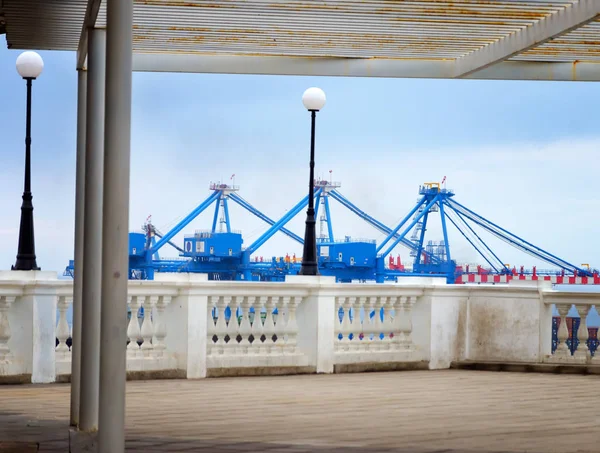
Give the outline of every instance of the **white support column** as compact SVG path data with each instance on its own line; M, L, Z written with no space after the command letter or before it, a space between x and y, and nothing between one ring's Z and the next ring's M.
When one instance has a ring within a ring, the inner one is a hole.
M80 373L81 343L81 325L82 319L81 315L82 299L83 236L84 214L85 160L87 84L87 72L79 69L78 74L77 121L77 143L75 209L75 237L74 274L73 297L72 343L71 352L72 361L71 366L71 391L70 414L70 425L77 426L79 421Z
M100 346L101 294L102 270L102 213L104 166L104 109L106 42L106 32L102 29L89 29L88 34L88 73L85 177L84 261L80 272L83 273L82 302L81 376L80 393L79 430L91 432L98 430Z
M123 453L125 441L125 406L127 325L128 253L131 119L132 82L132 44L133 0L107 0L105 138L102 244L110 245L102 249L100 392L98 443L98 453Z

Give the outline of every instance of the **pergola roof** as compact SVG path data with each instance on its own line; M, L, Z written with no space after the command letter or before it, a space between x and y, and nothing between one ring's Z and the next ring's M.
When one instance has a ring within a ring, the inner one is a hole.
M600 0L464 0L456 1L434 0L332 0L326 1L312 0L135 0L134 19L134 70L164 71L365 76L569 80L600 80ZM85 21L98 27L105 26L105 0L4 0L7 39L10 48L29 49L80 50L80 66L85 60Z

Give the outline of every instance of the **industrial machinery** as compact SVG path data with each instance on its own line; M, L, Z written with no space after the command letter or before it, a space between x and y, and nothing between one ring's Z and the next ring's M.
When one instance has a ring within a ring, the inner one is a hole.
M315 217L320 212L321 231L317 239L319 271L322 275L335 276L338 282L365 281L395 281L404 276L445 276L447 283L490 282L502 283L514 278L568 279L564 283L593 283L586 281L576 281L571 278L589 279L599 284L598 272L587 265L578 267L520 238L477 214L456 201L453 192L438 183L426 183L419 188L419 198L416 204L395 228L390 228L360 209L339 192L340 182L317 180L315 184ZM264 261L251 256L279 231L303 245L302 238L285 228L288 222L306 208L308 201L307 195L276 222L258 210L240 196L238 186L217 182L210 185L211 195L165 234L158 230L148 218L141 233L133 232L129 235L130 279L153 279L155 272L186 272L207 273L210 280L238 280L283 281L286 275L298 274L302 259L288 256ZM335 200L386 236L379 244L369 239L356 239L346 236L342 240L334 238L329 199ZM472 227L479 227L517 248L555 267L553 271L525 271L522 267L520 272L504 263ZM242 233L231 229L228 201L236 203L268 224L270 228L251 244L244 248ZM458 265L452 257L448 234L449 223L453 225L490 267L478 266L474 269ZM214 203L215 207L211 229L199 231L185 236L181 247L173 242L174 237ZM440 213L443 240L425 242L427 225L432 215ZM395 261L391 254L400 245L407 247L414 261L408 265L401 264L399 255ZM160 257L159 252L167 243L179 252L180 257L167 259ZM73 275L73 260L65 270L66 275Z
M423 184L419 189L420 198L415 206L392 232L403 231L388 246L389 236L376 249L385 256L412 230L411 239L416 246L415 259L412 270L415 275L433 274L445 275L449 283L463 283L461 276L469 273L468 267L456 266L456 262L451 259L451 251L448 239L448 222L452 224L487 263L490 267L477 266L477 274L485 273L495 277L486 281L498 283L509 281L512 277L530 274L533 280L540 278L548 280L561 276L582 277L582 281L569 280L564 283L594 283L599 284L598 271L586 265L578 267L538 247L490 221L454 200L454 193L436 182ZM534 268L532 272L526 272L522 267L520 273L505 264L468 222L479 227L508 244L546 263L556 267L556 270L538 271ZM430 214L440 212L443 240L437 244L430 240L427 245L423 244ZM382 262L378 262L377 281L383 281L386 274ZM437 257L438 261L431 260L429 256ZM509 278L502 279L503 274ZM475 279L466 280L475 282Z

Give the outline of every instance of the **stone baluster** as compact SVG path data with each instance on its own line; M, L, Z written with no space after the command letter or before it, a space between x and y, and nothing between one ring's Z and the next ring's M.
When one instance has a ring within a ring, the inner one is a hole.
M10 349L8 343L11 337L11 331L8 316L8 312L16 299L16 296L0 296L0 363L5 362L9 362L11 358Z
M72 301L72 297L60 296L58 298L57 306L59 313L58 323L56 329L56 336L60 343L55 347L56 353L56 360L65 360L69 355L69 348L67 344L67 341L69 337L69 327L67 319L67 311Z
M350 309L355 298L345 297L343 299L343 318L341 328L341 332L343 336L341 343L341 350L345 352L350 349L350 341L351 341L349 337L352 332L352 326L350 318Z
M377 298L374 309L375 309L375 313L373 325L374 338L373 339L374 345L373 343L372 349L378 351L383 349L383 344L381 338L381 334L383 331L383 323L381 319L381 311L383 307L387 300L387 297L383 296Z
M343 317L341 321L339 317L340 308L342 308L344 298L340 297L335 297L335 309L334 332L335 338L334 347L334 351L337 352L341 350L341 342L340 335L342 332L342 327Z
M215 322L213 314L213 310L215 310L218 300L218 296L209 296L208 304L207 323L207 355L212 355L215 351L215 342L213 338L216 334L216 329Z
M560 317L560 324L558 330L557 336L559 342L556 349L555 354L556 357L569 357L571 354L569 348L567 344L567 340L569 336L567 325L566 318L571 307L571 304L557 304L556 307Z
M128 357L135 357L140 348L137 342L141 335L140 327L138 319L138 315L139 309L145 297L141 296L130 297L128 299L128 304L131 310L131 315L127 330L127 334L130 342L127 347L127 353Z
M394 308L393 331L394 336L392 342L391 349L397 351L401 349L405 343L404 320L406 316L404 310L404 306L406 302L406 296L402 296L400 297L396 297L394 303Z
M416 296L408 296L405 302L405 308L404 312L406 316L405 326L404 335L405 333L404 342L404 349L410 352L415 350L415 346L412 338L413 324L412 320L413 314L412 308L416 303L417 299Z
M145 298L143 305L144 311L143 320L141 328L141 336L143 340L141 348L145 356L151 355L153 348L152 340L154 333L154 327L152 318L152 314L153 308L157 303L159 296L150 296Z
M264 351L263 346L263 342L261 338L264 332L263 325L261 317L261 311L263 306L266 302L267 297L262 296L256 299L253 305L254 307L254 319L252 325L252 332L253 340L251 349L254 354L262 354Z
M249 313L250 307L252 307L255 301L256 297L254 296L250 296L246 297L242 297L240 303L242 311L242 317L239 328L239 334L241 338L238 348L239 353L244 355L248 353L250 346L251 348L250 337L252 333L252 328L249 317Z
M367 350L370 350L374 341L375 341L374 334L376 328L375 325L375 320L371 318L371 312L375 309L377 298L378 297L372 296L367 299L364 309L365 315L363 325L363 330L365 346Z
M361 310L367 297L358 297L354 298L352 302L353 316L352 327L353 339L350 344L351 350L358 352L363 344L360 337L363 332L363 328L361 318Z
M276 307L278 312L277 317L275 323L275 335L277 338L275 345L278 353L283 353L286 342L286 325L285 312L289 304L291 298L286 296L278 298Z
M296 297L298 296L290 298L288 305L288 317L286 325L286 333L285 352L289 354L295 354L297 351L297 344L298 326L296 318L296 312L298 305L302 302L302 297Z
M600 343L597 343L597 347L591 360L594 364L598 364L600 361ZM595 306L596 312L600 314L600 306L596 303ZM596 337L597 341L600 341L600 328L598 332L597 330Z
M384 310L384 319L382 328L383 328L384 337L382 341L383 343L382 347L386 350L390 350L392 346L393 339L394 325L394 321L391 313L397 298L396 296L392 296L387 298L383 308Z
M154 337L153 341L154 347L154 353L156 357L164 357L166 349L165 339L168 333L164 319L164 311L171 301L171 296L161 296L156 305L156 321L154 324Z
M590 305L576 305L575 306L580 317L580 322L577 333L579 344L575 352L574 357L578 359L586 361L591 359L591 353L587 344L587 342L589 335L587 324L587 317L591 307Z
M265 339L264 344L266 347L266 352L268 353L272 352L274 344L273 337L275 334L275 326L273 318L273 310L277 304L280 297L274 296L268 298L265 305L266 311L266 317L265 322L263 327L264 331Z
M227 323L225 317L225 313L226 307L230 304L231 296L222 296L218 298L217 305L217 320L215 328L215 335L217 336L217 340L215 348L215 352L218 354L223 354L226 346L226 342L225 338L227 334Z
M237 316L237 312L238 304L240 297L235 296L230 298L229 306L230 310L230 317L227 323L226 335L229 339L226 344L225 349L226 353L231 354L235 354L237 350L238 344L237 338L239 330L239 325Z

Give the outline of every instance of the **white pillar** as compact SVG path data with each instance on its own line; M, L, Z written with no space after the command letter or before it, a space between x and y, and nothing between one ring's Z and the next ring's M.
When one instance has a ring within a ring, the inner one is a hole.
M335 301L335 290L325 289L321 285L331 285L335 283L335 277L321 276L311 276L293 275L286 277L285 281L290 282L310 285L311 293L296 309L296 318L299 329L297 337L297 348L307 354L312 365L316 367L316 373L334 373L335 352L334 348L335 342L335 325L340 322L337 317Z
M129 201L132 80L132 46L133 0L107 0L105 139L102 242L110 246L103 247L102 254L100 391L98 453L124 453L127 318Z
M75 235L74 272L73 298L72 342L71 353L72 358L71 371L71 391L70 414L70 423L73 427L78 425L79 419L80 376L81 314L82 290L83 244L84 202L85 173L86 111L87 72L83 70L78 70L77 125L77 144L75 206Z
M97 430L98 426L100 343L102 260L102 212L104 165L104 110L106 42L106 30L90 28L88 34L88 72L85 182L84 256L82 270L83 276L82 299L82 310L81 371L80 394L79 429L88 432Z
M209 320L208 309L208 297L205 289L193 284L199 282L208 282L208 274L164 273L157 273L154 280L182 284L177 297L167 306L162 314L163 318L157 321L165 323L168 327L168 331L165 342L168 351L173 352L178 360L177 368L186 370L186 379L193 379L205 378L207 374L207 365L206 356L208 337L208 324Z
M52 284L46 286L44 279L51 282L56 280L56 274L52 272L39 273L31 287L25 289L24 295L18 303L25 304L31 304L32 314L32 366L31 383L50 383L55 382L56 374L55 349L57 300L56 291Z

